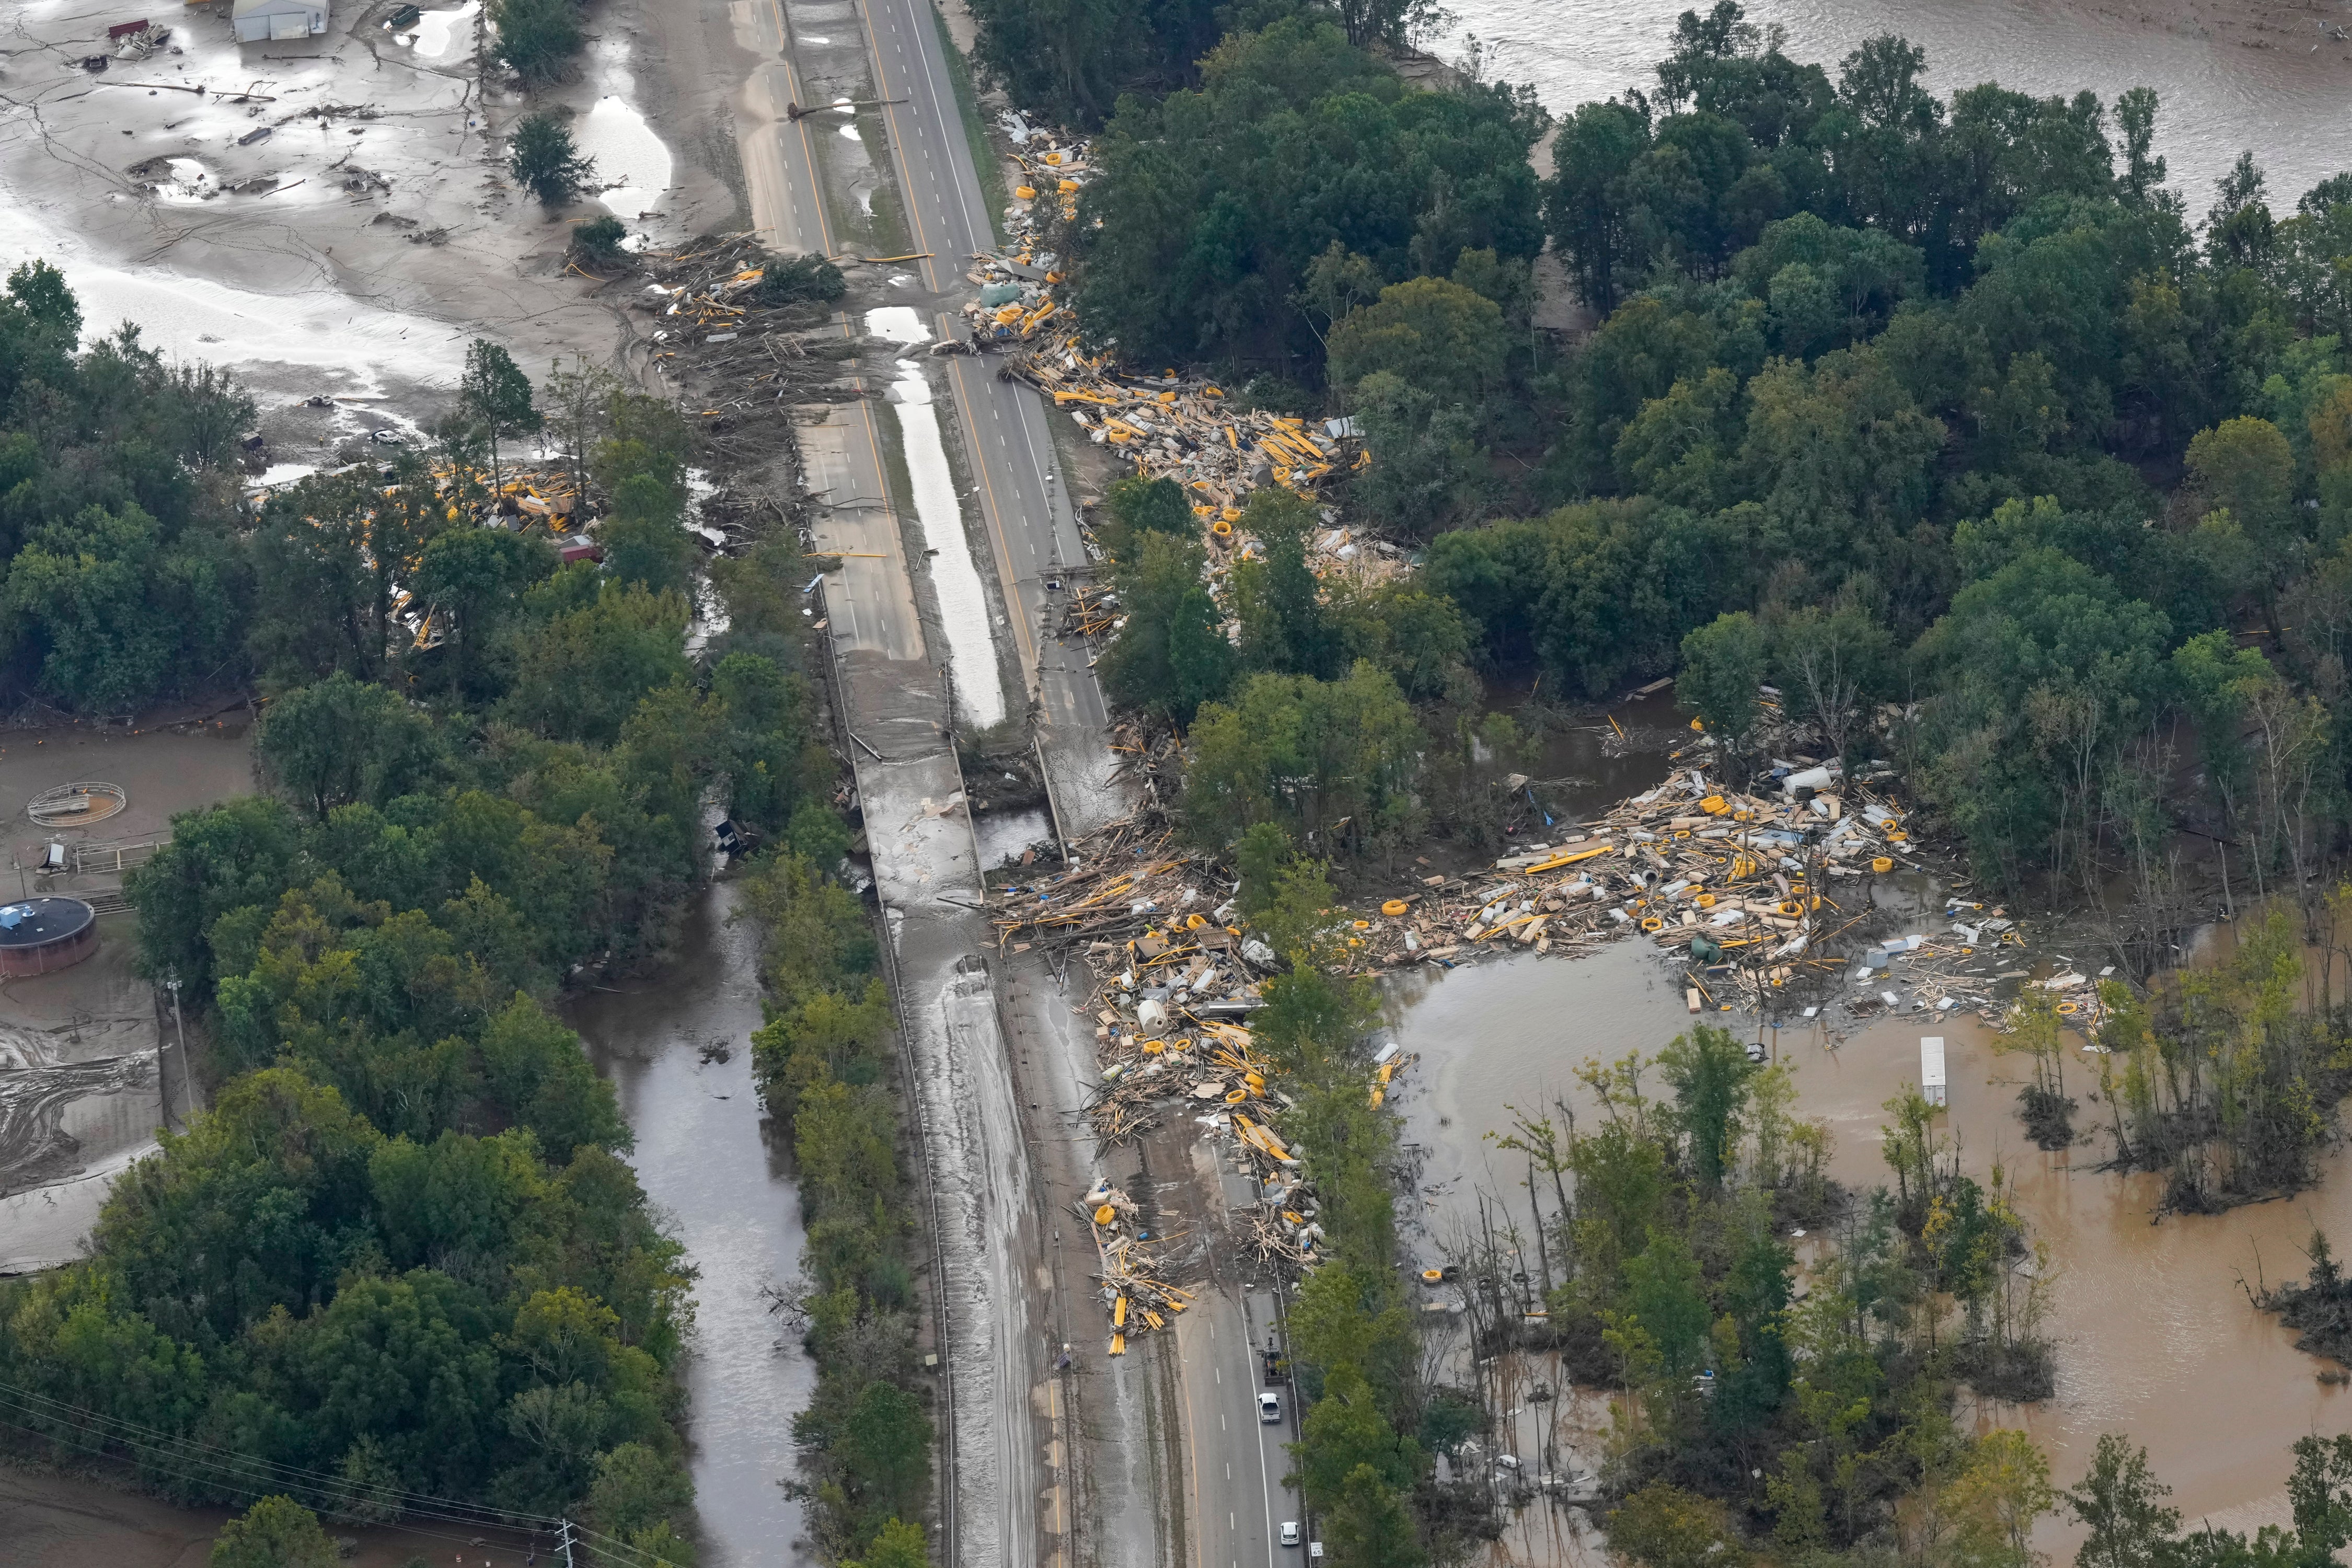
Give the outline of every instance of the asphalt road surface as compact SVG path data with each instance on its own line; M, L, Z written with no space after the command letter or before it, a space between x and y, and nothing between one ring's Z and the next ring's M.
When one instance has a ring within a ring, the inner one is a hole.
M1067 493L1058 473L1045 401L1022 384L999 380L993 356L950 359L949 374L980 509L996 562L1028 698L1040 703L1046 747L1055 756L1058 803L1071 833L1082 832L1116 812L1099 784L1108 773L1108 711L1082 644L1062 645L1049 630L1059 624L1066 573L1087 562ZM928 0L866 0L862 8L894 165L917 251L931 253L916 265L923 288L944 303L961 302L971 257L997 246L943 53L941 32ZM962 318L941 309L935 326L942 337L963 335Z
M1297 1410L1287 1384L1270 1389L1263 1383L1261 1353L1275 1319L1272 1296L1229 1287L1204 1295L1177 1323L1187 1441L1187 1464L1193 1480L1195 1568L1274 1568L1305 1560L1305 1545L1286 1549L1278 1542L1279 1523L1303 1520L1299 1498L1282 1483L1292 1466L1286 1446L1296 1438ZM1261 1392L1275 1392L1280 1400L1281 1420L1265 1423L1257 1406Z

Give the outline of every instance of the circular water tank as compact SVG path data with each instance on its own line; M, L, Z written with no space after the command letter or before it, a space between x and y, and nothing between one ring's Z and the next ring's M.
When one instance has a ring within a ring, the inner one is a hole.
M0 905L0 977L32 975L66 968L89 957L99 944L94 912L89 903L69 897L41 897Z

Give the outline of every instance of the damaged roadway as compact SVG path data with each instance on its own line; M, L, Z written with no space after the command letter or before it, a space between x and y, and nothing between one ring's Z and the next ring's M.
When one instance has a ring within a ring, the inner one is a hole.
M975 558L992 583L991 626L1008 675L1044 695L1043 731L1057 805L1116 816L1102 710L1084 654L1040 637L1056 561L1081 559L1075 524L1050 482L1052 446L1031 394L996 382L990 363L870 340L860 374L868 398L803 409L797 423L809 490L820 503L813 546L839 559L821 598L869 847L891 937L898 1011L912 1068L937 1248L945 1370L939 1422L946 1447L943 1558L973 1568L1094 1561L1174 1564L1163 1484L1171 1398L1153 1394L1148 1358L1106 1361L1091 1298L1092 1246L1053 1215L1056 1194L1081 1193L1098 1173L1081 1113L1094 1079L1093 1049L1044 971L998 967L952 737L936 561L925 554L911 497L890 494L898 424L877 405L888 387L921 374L934 402L954 407L951 447ZM837 0L738 8L734 37L753 59L736 103L740 153L753 226L776 249L836 256L868 253L876 184L912 187L906 208L929 250L946 224L929 175L908 178L908 146L962 147L938 49L937 29L876 14L877 45L895 62L876 90L864 31ZM960 270L945 265L916 274L854 267L857 310L905 304L935 332L953 321ZM789 115L787 105L905 96L888 125L889 155L868 149L847 114ZM902 79L897 45L929 42L937 92Z

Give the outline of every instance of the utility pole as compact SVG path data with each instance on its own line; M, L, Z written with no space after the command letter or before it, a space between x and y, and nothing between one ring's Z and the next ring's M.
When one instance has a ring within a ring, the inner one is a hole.
M560 1538L559 1544L565 1568L573 1568L572 1528L567 1518L560 1521Z
M194 1111L192 1075L186 1058L184 1021L180 998L181 984L176 974L167 980L166 984L172 994L175 1034L182 1058L184 1086L189 1103L189 1111ZM168 1078L161 1065L162 1052L159 1046L159 1078L163 1098L163 1110L166 1129L171 1125L171 1109L169 1101Z

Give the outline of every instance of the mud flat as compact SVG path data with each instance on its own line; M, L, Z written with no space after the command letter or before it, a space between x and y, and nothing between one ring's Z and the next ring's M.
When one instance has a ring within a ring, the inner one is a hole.
M100 916L97 953L68 970L0 984L0 1274L54 1267L77 1256L116 1173L152 1149L168 1101L175 1126L200 1102L152 985L136 973L136 917L114 912ZM0 731L0 808L10 812L4 833L10 858L0 866L0 898L47 893L92 896L121 888L120 875L97 873L42 879L15 868L37 864L48 842L149 844L167 834L172 816L253 788L248 716L242 708L226 715L134 731L116 725ZM122 810L89 826L45 830L25 816L25 804L45 790L80 780L120 784L127 798Z
M166 47L93 76L79 62L106 49L107 15L50 5L18 7L0 42L0 268L39 257L64 269L83 307L87 342L130 320L169 354L233 366L257 397L275 460L288 468L380 428L413 436L447 397L471 336L501 342L534 376L572 353L644 369L633 327L564 264L572 214L547 214L512 185L503 169L508 128L531 109L575 116L583 139L609 161L610 204L635 228L667 242L725 223L737 205L724 176L675 153L667 114L637 109L639 65L665 73L674 62L663 16L642 21L634 4L604 6L576 79L529 97L477 64L486 36L479 4L430 8L410 33L386 31L387 5L336 6L326 35L312 40L238 46L223 3L172 8ZM677 83L648 83L646 101L692 105L711 93L689 49Z
M2014 1179L2020 1208L2053 1260L2047 1326L2057 1345L2055 1396L2035 1406L1982 1405L1979 1424L2025 1426L2046 1449L2060 1486L2080 1479L2099 1433L2121 1430L2144 1446L2185 1518L2240 1531L2290 1518L2284 1483L2296 1436L2352 1431L2352 1393L2315 1381L2330 1363L2294 1350L2294 1333L2249 1304L2240 1282L2300 1277L2312 1226L2352 1236L2352 1154L2340 1151L2324 1159L2320 1185L2298 1196L2209 1216L2158 1215L2158 1183L2095 1169L2109 1147L2093 1057L2072 1051L2067 1086L2080 1100L2075 1147L2047 1154L2027 1142L2015 1110L2030 1062L1994 1052L1992 1032L1972 1018L1883 1020L1832 1046L1810 1026L1776 1032L1779 1058L1795 1066L1799 1113L1825 1119L1836 1141L1831 1173L1863 1189L1889 1180L1881 1151L1882 1102L1916 1080L1922 1032L1947 1037L1951 1106L1938 1125L1958 1143L1966 1170L1982 1180L1998 1161ZM1667 968L1637 945L1624 944L1564 963L1522 956L1458 971L1400 994L1396 1038L1421 1057L1398 1100L1408 1142L1427 1152L1411 1240L1425 1251L1461 1233L1477 1189L1504 1194L1526 1225L1523 1173L1489 1163L1484 1134L1509 1129L1515 1106L1535 1116L1564 1098L1589 1128L1600 1113L1572 1078L1578 1061L1656 1050L1694 1022ZM2053 1516L2042 1521L2034 1544L2064 1561L2078 1544L2079 1530ZM1717 1018L1752 1032L1753 1019Z

